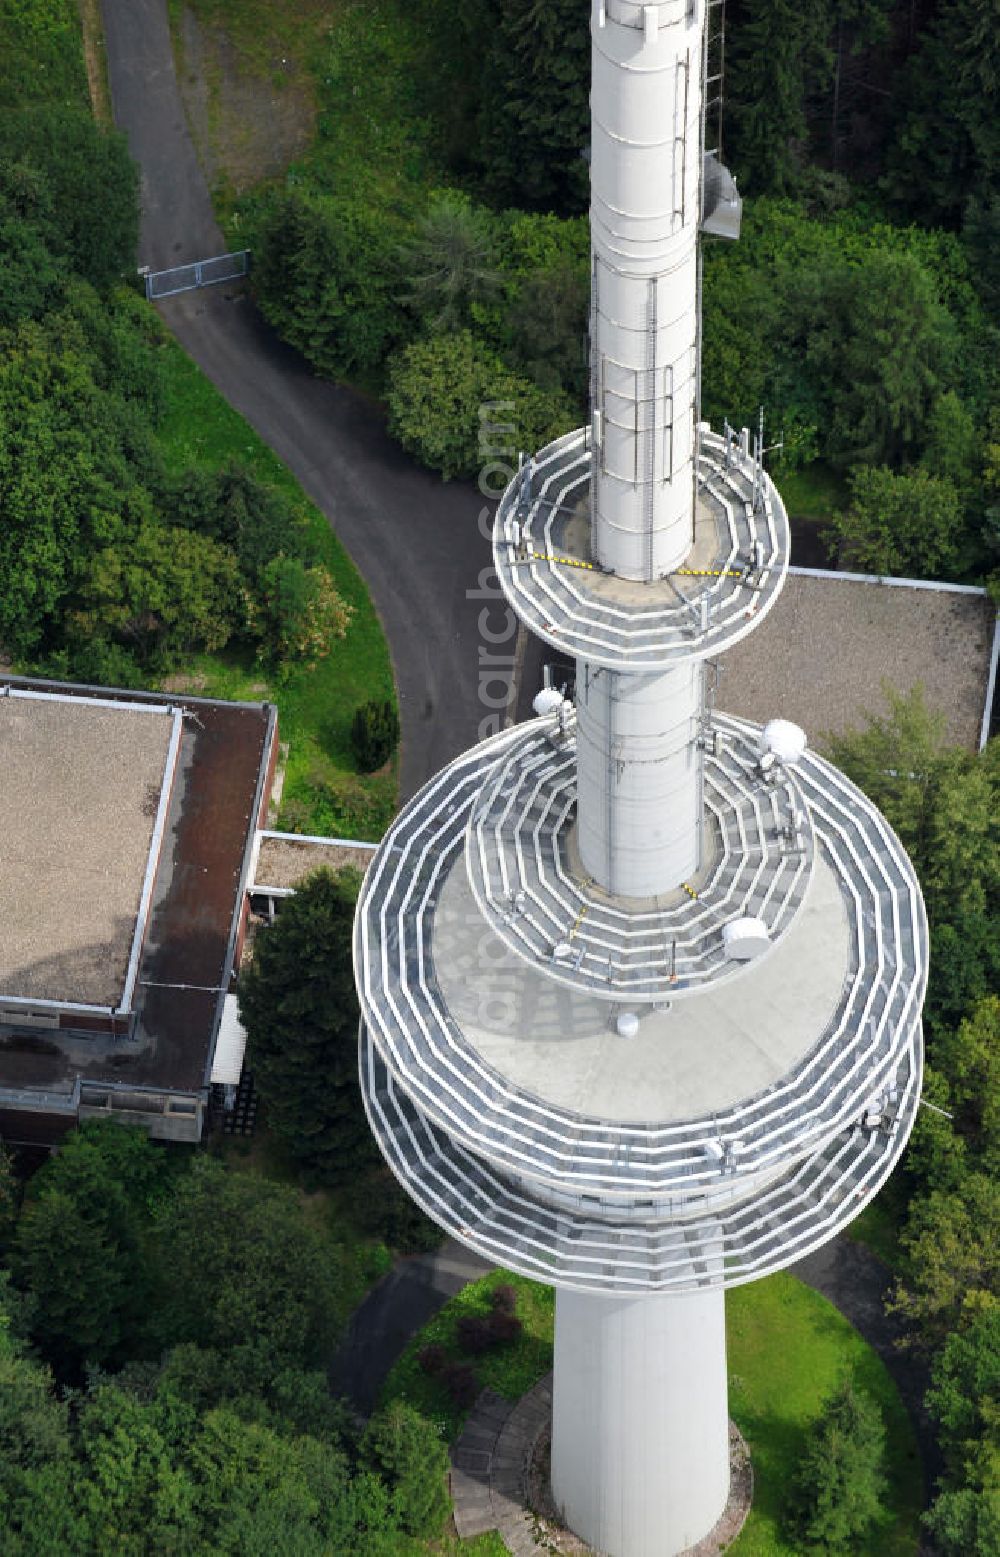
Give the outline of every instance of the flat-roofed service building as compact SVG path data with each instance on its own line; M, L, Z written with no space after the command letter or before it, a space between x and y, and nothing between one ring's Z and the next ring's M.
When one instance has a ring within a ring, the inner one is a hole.
M276 714L271 706L103 690L15 679L0 685L0 1136L13 1144L53 1142L80 1119L107 1113L142 1124L160 1138L197 1140L202 1130L224 997L230 992L246 919L246 889L256 829L264 819L277 749Z

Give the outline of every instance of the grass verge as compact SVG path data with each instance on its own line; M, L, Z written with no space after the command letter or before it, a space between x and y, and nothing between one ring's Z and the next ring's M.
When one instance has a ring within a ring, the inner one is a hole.
M82 45L90 98L95 119L101 124L107 126L113 126L113 115L107 66L107 61L100 6L100 0L78 0L82 32Z
M844 1376L869 1393L880 1407L886 1424L888 1489L883 1520L855 1557L912 1557L917 1550L923 1487L920 1459L912 1425L893 1382L879 1357L829 1302L791 1276L780 1274L729 1293L727 1305L731 1413L750 1445L755 1471L755 1502L745 1528L731 1550L740 1557L798 1557L779 1532L783 1496L801 1448L803 1433ZM498 1270L460 1293L414 1338L388 1375L381 1400L404 1398L439 1425L450 1440L456 1437L467 1413L457 1411L438 1380L423 1373L416 1358L424 1345L440 1343L451 1357L460 1358L456 1337L457 1320L464 1314L487 1314L491 1289L505 1281L516 1287L523 1332L518 1341L500 1352L473 1361L480 1384L509 1399L516 1399L550 1369L554 1307L553 1290Z
M305 833L380 839L395 810L396 778L393 769L367 776L358 773L349 738L354 711L367 699L396 699L387 644L365 583L321 512L307 500L294 477L240 415L220 395L183 350L165 334L160 347L166 412L156 432L168 469L177 472L190 465L216 469L236 459L258 478L284 491L307 518L319 554L342 596L355 610L347 633L314 668L292 668L280 678L268 678L249 649L194 657L181 677L170 680L174 688L222 698L270 699L277 705L282 739L290 744L280 825Z

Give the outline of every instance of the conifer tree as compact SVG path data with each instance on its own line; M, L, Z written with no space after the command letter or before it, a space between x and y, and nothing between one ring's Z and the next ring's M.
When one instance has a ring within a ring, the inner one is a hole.
M371 1155L370 1138L361 1101L357 1071L358 1007L354 984L351 948L353 919L359 881L356 872L320 870L302 883L273 926L258 935L252 961L240 980L240 1011L249 1036L249 1058L271 1128L286 1144L292 1157L319 1180L331 1181Z
M884 1470L885 1428L878 1408L865 1393L856 1392L848 1381L830 1398L809 1432L789 1490L784 1520L796 1550L804 1553L845 1554L857 1552L859 1544L878 1519L885 1482Z

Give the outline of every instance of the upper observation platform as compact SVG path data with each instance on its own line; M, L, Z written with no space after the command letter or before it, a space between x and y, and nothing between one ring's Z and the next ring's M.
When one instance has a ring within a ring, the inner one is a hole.
M494 558L502 588L514 610L533 633L566 654L611 669L636 672L669 669L686 660L713 657L749 634L775 602L784 582L791 547L787 516L777 490L749 453L746 442L701 430L693 545L681 568L648 582L625 579L598 567L591 550L591 495L592 461L589 433L584 429L563 436L526 462L501 499L494 532Z

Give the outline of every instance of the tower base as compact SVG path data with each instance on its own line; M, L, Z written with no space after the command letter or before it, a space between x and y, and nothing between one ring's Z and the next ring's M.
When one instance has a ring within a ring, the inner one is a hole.
M606 1557L676 1557L710 1532L726 1507L730 1482L724 1295L720 1289L692 1295L614 1299L557 1289L553 1388L552 1487L554 1500L568 1528Z

